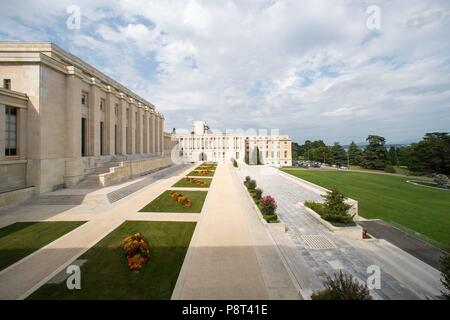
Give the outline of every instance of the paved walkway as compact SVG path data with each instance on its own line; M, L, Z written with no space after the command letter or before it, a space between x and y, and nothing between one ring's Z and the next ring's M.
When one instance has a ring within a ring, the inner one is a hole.
M280 258L263 225L257 218L256 212L252 211L251 202L245 195L232 167L228 165L219 165L217 169L202 211L202 217L196 230L185 260L181 273L172 297L174 299L264 299L289 298L294 299L299 297ZM266 260L262 259L265 246L267 255ZM247 219L250 213L254 219Z
M241 179L248 175L255 179L258 185L264 190L264 194L272 194L278 201L278 211L281 221L285 223L288 230L286 234L273 230L272 234L284 255L287 264L290 270L295 276L297 282L305 296L311 292L322 287L322 283L327 277L342 269L351 274L362 282L366 282L368 276L367 267L374 264L381 268L381 289L372 291L373 296L378 299L422 299L435 298L440 295L441 286L439 280L440 275L437 270L383 240L372 241L352 240L339 236L332 232L308 215L298 203L307 200L317 201L321 200L319 187L315 190L308 184L275 169L263 166L243 166L238 170ZM323 236L333 244L334 248L320 249L313 249L308 245L306 236Z

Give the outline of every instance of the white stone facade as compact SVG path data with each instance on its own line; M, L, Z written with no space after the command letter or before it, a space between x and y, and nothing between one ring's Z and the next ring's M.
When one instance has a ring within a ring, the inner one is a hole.
M32 43L0 42L0 81L7 87L0 91L0 167L3 181L0 185L0 193L19 188L34 186L37 193L47 192L64 186L69 187L74 186L95 168L99 162L120 161L150 157L161 157L164 153L164 116L155 110L155 106L101 72L75 56L50 43ZM5 148L5 143L12 144L8 139L4 130L5 116L17 122L17 128L9 124L16 132L17 150ZM4 111L15 109L13 117Z
M240 162L247 162L250 164L257 164L258 160L257 154L259 149L259 160L260 164L287 166L292 165L292 142L288 135L270 134L223 133L212 133L205 122L195 122L191 134L173 134L172 139L177 142L176 150L177 156L186 162L194 162L211 161L221 163L226 163L234 159ZM203 123L205 128L202 133L199 127Z

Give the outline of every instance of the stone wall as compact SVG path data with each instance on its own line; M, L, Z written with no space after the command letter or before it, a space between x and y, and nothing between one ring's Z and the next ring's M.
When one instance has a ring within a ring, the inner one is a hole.
M0 193L4 192L18 189L26 187L26 170L27 162L22 160L18 160L16 161L0 162Z
M122 162L120 166L111 168L109 173L99 175L100 183L104 186L108 186L125 181L132 178L137 177L144 174L154 170L172 165L172 161L170 155L166 155L168 156L150 158L144 159L130 160Z

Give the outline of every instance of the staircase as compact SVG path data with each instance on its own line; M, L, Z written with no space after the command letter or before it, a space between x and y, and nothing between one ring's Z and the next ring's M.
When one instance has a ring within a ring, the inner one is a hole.
M84 179L78 183L75 187L77 189L95 189L103 187L100 180L100 175L110 172L111 168L120 166L122 162L116 161L109 162L103 162L97 163L95 167L85 169L85 173L86 175Z

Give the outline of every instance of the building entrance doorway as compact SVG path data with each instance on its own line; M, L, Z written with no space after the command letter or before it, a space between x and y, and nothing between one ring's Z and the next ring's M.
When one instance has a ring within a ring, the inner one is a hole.
M207 156L206 154L202 152L202 153L199 154L199 161L207 161Z

